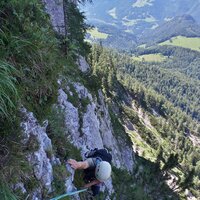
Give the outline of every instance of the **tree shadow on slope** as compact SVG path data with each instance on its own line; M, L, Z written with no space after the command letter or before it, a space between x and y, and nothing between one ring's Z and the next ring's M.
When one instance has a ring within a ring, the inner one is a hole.
M118 169L114 167L113 170L113 175L112 175L115 192L113 195L113 200L115 196L116 199L125 200L156 200L160 199L165 200L171 199L172 200L178 200L180 199L179 195L172 190L166 183L166 177L165 177L160 169L159 165L137 155L136 156L136 163L134 171L133 169L133 174L131 174L124 170Z

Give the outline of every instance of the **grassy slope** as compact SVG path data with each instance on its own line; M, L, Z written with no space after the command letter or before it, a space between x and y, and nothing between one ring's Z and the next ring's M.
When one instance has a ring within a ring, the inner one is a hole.
M94 29L87 30L87 31L91 36L92 38L97 39L107 39L107 38L109 35L105 33L103 33L98 31L98 28L94 28Z
M147 55L136 56L138 57L133 57L132 56L133 60L141 62L143 61L146 62L162 62L167 58L161 54L145 54Z
M114 8L108 11L108 13L109 15L115 19L117 19L116 10L116 8Z
M200 38L191 38L180 36L176 36L178 37L174 37L171 39L161 43L158 45L170 45L177 46L185 48L189 48L193 50L200 51Z
M136 7L143 7L149 5L153 5L151 4L152 0L138 0L131 6Z

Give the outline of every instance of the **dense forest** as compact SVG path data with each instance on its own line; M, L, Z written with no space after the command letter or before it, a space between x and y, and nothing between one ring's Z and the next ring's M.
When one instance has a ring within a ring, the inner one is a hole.
M198 68L200 62L199 57L200 56L199 52L194 51L187 49L176 47L152 47L146 50L142 49L135 53L138 55L151 54L160 53L168 58L164 62L160 63L133 63L126 66L126 71L130 73L133 77L140 81L146 86L150 87L160 94L164 96L176 106L181 108L185 112L190 115L194 119L199 120L200 91L199 92L200 81L199 66Z
M169 46L152 46L148 48L136 48L131 50L131 55L134 54L132 55L138 56L148 54L155 54L159 53L168 58L164 62L159 65L159 67L175 70L180 72L190 78L200 80L200 72L198 67L200 54L198 51L194 51L189 49L173 46L175 47Z
M199 155L200 149L190 139L191 134L199 135L200 128L198 123L190 116L190 112L186 113L184 108L175 102L183 103L184 98L188 100L187 105L192 105L193 101L197 103L199 99L198 87L195 87L192 82L186 82L184 79L184 74L171 72L167 68L167 64L163 63L164 67L159 67L162 63L158 64L154 63L142 63L136 62L131 59L130 55L122 54L112 50L106 49L98 45L94 45L91 53L88 59L93 69L93 74L101 79L102 86L106 94L111 107L113 107L113 101L118 105L119 109L118 114L123 125L128 119L134 126L136 131L140 136L152 149L150 154L154 161L162 172L167 171L178 176L177 185L174 189L175 191L184 190L184 188L190 188L195 195L199 196L199 173ZM144 122L138 116L138 110L140 106L148 117L153 128L145 127ZM178 49L175 49L176 54L178 54ZM179 49L179 54L183 49ZM169 96L164 94L168 92ZM137 108L135 110L132 104ZM134 130L130 135L135 132ZM194 79L194 81L199 82ZM130 98L132 99L130 103Z

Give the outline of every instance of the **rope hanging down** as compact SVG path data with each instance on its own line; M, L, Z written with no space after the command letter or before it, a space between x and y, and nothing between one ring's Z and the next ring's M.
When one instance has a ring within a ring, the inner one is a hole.
M87 189L84 189L76 191L66 193L66 194L61 195L52 199L49 200L58 200L64 197L73 195L83 192L87 191Z

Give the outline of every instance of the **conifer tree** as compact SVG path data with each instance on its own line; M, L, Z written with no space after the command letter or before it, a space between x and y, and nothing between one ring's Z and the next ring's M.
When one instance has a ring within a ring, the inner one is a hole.
M168 171L173 168L177 166L178 164L178 154L170 154L170 155L167 160L165 164L162 169L164 171Z
M77 54L85 55L88 53L89 53L90 46L86 43L85 44L84 39L86 32L87 28L89 27L85 22L85 18L83 14L84 13L81 13L77 7L77 2L81 2L83 3L87 1L85 1L64 0L63 1L64 21L65 25L65 31L64 46L64 50L67 55L69 52L69 51L74 55L79 55Z

